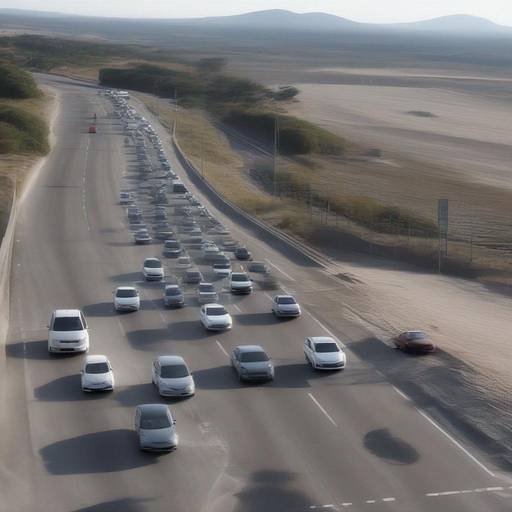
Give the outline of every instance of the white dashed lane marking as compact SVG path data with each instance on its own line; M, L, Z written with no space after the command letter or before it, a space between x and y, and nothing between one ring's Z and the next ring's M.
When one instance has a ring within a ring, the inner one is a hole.
M229 357L229 354L228 353L223 346L217 339L216 342L216 343L222 352L228 357Z
M307 393L310 398L320 410L332 424L336 427L338 426L331 416L329 414L324 408L311 393Z

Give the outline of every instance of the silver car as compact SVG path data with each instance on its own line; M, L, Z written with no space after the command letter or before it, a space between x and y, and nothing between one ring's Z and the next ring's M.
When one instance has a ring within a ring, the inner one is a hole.
M137 406L135 412L135 429L138 436L140 449L145 451L164 452L171 451L177 448L178 442L178 437L175 427L175 421L168 407L164 404L143 404Z
M273 298L272 303L272 313L277 317L297 317L301 315L301 309L299 305L294 297L290 295L278 295Z
M183 292L180 287L176 284L170 284L165 286L164 295L164 305L167 307L176 307L176 308L185 306L185 301Z
M274 368L270 358L260 346L256 345L239 345L232 350L231 357L231 364L238 374L240 381L268 381L274 379Z

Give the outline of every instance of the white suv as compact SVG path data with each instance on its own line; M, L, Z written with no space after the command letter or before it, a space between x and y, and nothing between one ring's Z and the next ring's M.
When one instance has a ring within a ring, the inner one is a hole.
M80 310L74 309L66 310L62 309L60 310L55 310L50 320L48 338L48 350L50 353L59 352L87 352L89 348L89 337L87 323L83 314Z

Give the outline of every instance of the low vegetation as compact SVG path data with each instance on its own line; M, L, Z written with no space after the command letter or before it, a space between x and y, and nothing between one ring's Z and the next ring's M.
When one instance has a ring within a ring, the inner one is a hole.
M20 108L14 107L0 106L0 154L11 153L33 153L38 155L42 155L47 153L49 149L48 140L48 128L41 118Z
M0 63L0 98L21 99L34 98L39 96L40 92L37 87L36 82L30 74L16 66Z

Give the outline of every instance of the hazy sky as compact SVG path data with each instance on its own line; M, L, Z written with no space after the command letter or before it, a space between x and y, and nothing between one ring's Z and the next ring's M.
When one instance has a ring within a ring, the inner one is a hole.
M223 0L193 0L189 1L177 0L0 0L0 7L6 7L64 12L88 15L119 16L126 17L196 17L234 14L258 10L279 8L302 12L318 11L331 13L358 21L375 22L385 22L408 21L423 19L450 14L465 13L484 17L501 24L512 25L512 0L319 0L315 1L301 0Z

